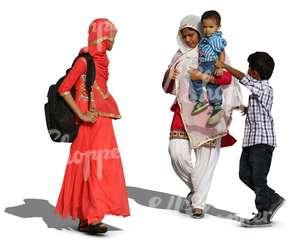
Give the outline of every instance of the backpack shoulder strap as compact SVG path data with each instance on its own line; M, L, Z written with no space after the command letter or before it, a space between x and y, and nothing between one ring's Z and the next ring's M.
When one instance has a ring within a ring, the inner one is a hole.
M81 53L75 58L72 64L71 68L69 68L66 72L67 75L76 62L78 58L82 57L85 58L85 59L87 63L87 73L86 71L87 78L89 81L90 79L92 83L94 82L96 74L95 68L95 64L93 60L93 57L88 53Z
M95 65L94 61L92 57L89 53L81 53L76 59L80 57L84 57L87 63L86 77L86 81L85 84L88 94L88 110L90 110L90 105L91 97L90 92L92 91L92 87L95 81L96 72Z
M87 63L87 67L86 76L87 81L90 81L90 84L93 84L95 80L95 64L92 56L88 53L83 53L79 54L77 58L76 57L75 61L80 57L84 57Z

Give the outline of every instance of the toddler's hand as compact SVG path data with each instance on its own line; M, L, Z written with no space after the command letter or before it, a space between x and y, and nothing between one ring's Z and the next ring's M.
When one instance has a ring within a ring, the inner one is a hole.
M223 69L222 68L218 68L217 70L216 68L215 75L216 76L222 76L223 74Z
M224 62L219 61L221 60L217 60L216 59L215 64L216 69L223 69L224 67Z

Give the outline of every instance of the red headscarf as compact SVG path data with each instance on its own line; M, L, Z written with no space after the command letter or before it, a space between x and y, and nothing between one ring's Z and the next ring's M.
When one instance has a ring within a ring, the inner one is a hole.
M106 53L106 50L109 50L113 44L114 38L116 34L117 30L113 23L107 19L105 18L100 18L95 20L90 24L88 34L89 34L88 41L88 47L84 48L83 51L87 51L93 56L98 54L102 54Z
M117 30L112 22L105 18L96 19L90 24L88 34L88 47L82 48L80 52L88 52L94 59L96 67L97 79L100 86L104 85L103 89L106 89L106 82L108 78L108 69L109 61L107 56L106 51L111 49L112 47Z

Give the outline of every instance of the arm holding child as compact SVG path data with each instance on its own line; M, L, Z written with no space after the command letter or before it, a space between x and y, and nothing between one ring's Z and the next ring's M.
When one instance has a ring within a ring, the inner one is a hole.
M213 34L211 38L209 38L209 41L210 45L215 52L220 54L219 55L218 60L222 62L226 61L225 60L225 47L227 46L227 42L226 41L222 36L221 32L216 32L218 33ZM223 72L223 69L221 68L216 68L215 75L218 76L222 76Z
M225 61L225 52L224 50L220 53L219 60L219 61L224 63ZM223 74L223 68L216 68L215 75L218 76L222 76Z
M188 72L190 75L191 80L203 80L210 83L218 85L228 85L230 84L232 79L232 74L231 76L230 72L222 72L224 73L220 76L216 77L212 75L207 74L200 71L191 67L189 71Z

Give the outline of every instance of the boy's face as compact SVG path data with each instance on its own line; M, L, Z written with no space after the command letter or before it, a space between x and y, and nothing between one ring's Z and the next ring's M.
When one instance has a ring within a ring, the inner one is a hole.
M199 33L196 31L190 28L185 28L180 31L181 33L182 38L188 47L193 48L195 48L198 44L200 40Z
M249 66L248 71L248 75L249 75L253 78L257 80L261 80L260 76L257 71L256 71Z
M202 28L204 33L206 37L210 37L213 33L219 30L220 26L218 25L216 20L212 18L207 18L209 19L203 19L202 23L200 24L202 24Z

